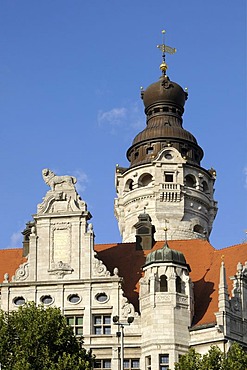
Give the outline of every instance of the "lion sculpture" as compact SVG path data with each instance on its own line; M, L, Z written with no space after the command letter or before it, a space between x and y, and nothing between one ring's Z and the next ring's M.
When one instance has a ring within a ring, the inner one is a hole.
M42 175L45 182L48 186L50 186L52 191L54 191L57 184L66 184L68 188L69 187L74 187L74 185L77 181L75 177L66 175L64 176L59 176L55 175L55 173L49 169L43 169L42 171Z

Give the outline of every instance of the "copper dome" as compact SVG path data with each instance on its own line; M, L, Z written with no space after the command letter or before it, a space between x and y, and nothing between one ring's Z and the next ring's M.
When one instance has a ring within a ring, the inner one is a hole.
M144 103L146 109L153 104L162 103L170 103L179 106L183 108L187 97L187 92L184 91L181 86L174 82L170 80L168 76L162 75L158 81L152 84L144 91L142 96Z
M138 134L137 134L132 143L132 145L134 145L141 142L149 140L154 140L160 138L165 138L170 139L174 138L183 140L191 142L197 144L197 141L193 135L188 131L184 129L180 126L171 126L164 122L160 124L157 124L157 117L156 119L156 124L152 125L148 125L145 129ZM159 119L162 120L163 116Z
M166 74L163 74L158 81L148 86L146 90L141 92L141 96L144 102L146 118L146 128L137 134L127 152L127 157L131 164L131 167L146 163L152 162L157 156L160 151L166 146L172 146L180 152L183 158L194 164L200 165L200 162L203 157L203 151L199 146L195 137L188 131L183 129L182 125L183 121L182 117L183 115L185 102L188 95L180 85L170 80Z
M182 252L181 252L177 250L170 249L167 243L168 242L166 242L163 247L163 248L155 250L154 251L147 255L146 260L145 266L156 263L173 263L186 266L189 268L187 264L186 260Z

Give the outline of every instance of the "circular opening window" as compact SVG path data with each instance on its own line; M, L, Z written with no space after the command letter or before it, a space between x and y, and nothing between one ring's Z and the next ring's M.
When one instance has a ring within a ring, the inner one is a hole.
M167 160L171 160L173 157L171 153L167 152L165 155L165 157Z
M40 299L40 300L43 304L48 305L52 303L53 302L53 298L49 295L44 295L46 296L42 296Z
M72 294L68 296L68 301L71 303L75 304L79 303L81 299L79 295L77 294Z
M108 295L107 297L106 293L100 293L95 296L95 297L97 301L103 303L107 301L108 299Z
M20 306L24 305L25 303L25 299L22 297L15 297L13 301L15 305Z

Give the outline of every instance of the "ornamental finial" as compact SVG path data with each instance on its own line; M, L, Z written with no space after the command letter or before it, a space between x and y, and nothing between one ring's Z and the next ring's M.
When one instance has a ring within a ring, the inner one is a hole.
M165 54L166 52L170 54L174 54L176 51L176 49L169 46L165 45L164 36L166 32L165 30L162 30L162 44L157 45L157 49L158 47L162 52L162 62L160 66L160 68L163 74L166 75L166 71L168 67L168 66L165 61Z
M165 244L167 244L167 233L168 229L167 224L169 222L166 218L165 221L165 225L164 229L165 233Z

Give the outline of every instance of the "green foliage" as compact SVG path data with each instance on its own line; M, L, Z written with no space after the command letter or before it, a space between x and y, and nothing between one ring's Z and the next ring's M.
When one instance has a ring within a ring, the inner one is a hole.
M233 344L230 348L227 354L227 356L224 362L224 370L246 370L247 368L247 354L243 349L241 346L236 343L233 343Z
M202 356L193 349L190 349L187 354L181 356L179 363L175 364L175 370L247 370L247 354L238 343L233 343L226 355L216 346L212 346L208 352L208 353Z
M224 357L222 351L216 346L212 346L209 350L207 354L205 354L202 358L201 365L200 369L205 370L223 370L223 361Z
M77 340L71 327L67 326L65 317L63 316L58 308L45 308L42 306L36 307L34 303L30 303L10 313L0 312L0 362L2 366L2 370L88 370L92 369L92 358L91 353L82 348L82 342Z
M200 367L201 361L201 355L198 353L192 348L191 348L186 355L181 356L179 363L175 364L175 370L199 370L202 368Z

